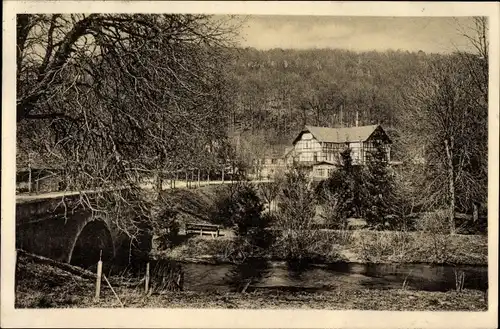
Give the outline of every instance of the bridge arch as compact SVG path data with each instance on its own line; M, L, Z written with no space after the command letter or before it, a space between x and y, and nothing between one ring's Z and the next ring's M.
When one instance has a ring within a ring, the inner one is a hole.
M119 229L113 221L95 215L90 210L73 204L77 201L72 197L64 198L66 207L61 207L61 198L53 198L29 200L19 200L16 204L16 248L62 262L76 264L87 268L96 264L99 258L99 250L103 250L102 258L107 264L128 265L133 261L147 259L152 246L152 239L150 227L143 227L133 241L129 236Z
M114 258L115 254L115 250L113 238L110 228L104 220L99 218L94 218L90 217L81 227L75 236L69 251L68 260L70 264L79 266L86 268L96 264L100 258L105 262Z

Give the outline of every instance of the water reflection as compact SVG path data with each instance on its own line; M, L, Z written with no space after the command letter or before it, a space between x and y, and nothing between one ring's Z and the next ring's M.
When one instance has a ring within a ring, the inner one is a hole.
M270 268L269 263L265 261L255 260L251 260L232 267L232 269L225 275L224 281L228 286L232 288L231 290L239 292L248 292L253 290L253 285L257 284L263 280L267 280L271 277L270 272Z
M462 271L465 275L465 289L486 290L488 286L487 267L482 266L478 267L466 266L459 267L447 266L435 266L423 264L370 264L342 263L323 265L314 265L305 263L289 262L273 262L258 260L251 260L239 265L222 264L218 265L196 264L183 264L185 276L185 289L196 291L243 291L250 292L256 289L273 288L292 290L327 289L334 289L338 287L351 287L385 289L397 289L402 288L404 282L407 289L434 291L446 291L455 289L455 271Z

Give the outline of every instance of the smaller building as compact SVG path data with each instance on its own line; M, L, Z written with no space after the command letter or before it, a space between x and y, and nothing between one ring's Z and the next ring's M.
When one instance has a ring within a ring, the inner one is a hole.
M332 173L336 168L336 167L335 163L326 161L321 161L312 165L311 178L314 180L320 180L327 179Z
M261 159L256 159L254 162L254 175L256 179L273 179L278 173L286 171L286 162L283 157L275 156L269 156Z

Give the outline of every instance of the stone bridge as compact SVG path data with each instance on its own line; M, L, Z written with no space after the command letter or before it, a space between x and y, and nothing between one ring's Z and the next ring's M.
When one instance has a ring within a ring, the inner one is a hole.
M109 263L125 265L134 258L146 254L151 248L151 237L146 234L138 238L138 242L132 243L131 239L123 233L110 221L106 218L94 215L91 210L78 206L72 210L79 196L75 194L73 195L52 197L18 198L16 204L16 247L23 250L59 261L81 266L86 268L96 264L99 259L102 249L102 260Z
M108 262L119 265L126 265L144 256L152 249L152 237L145 233L132 243L131 239L120 231L115 224L106 218L93 214L91 210L79 206L73 207L81 196L76 192L56 192L39 195L18 195L16 205L16 247L23 250L59 261L81 266L85 268L97 264L102 249L102 260ZM231 182L211 181L198 186L226 184ZM270 181L252 181L256 184L262 184ZM178 183L179 188L186 188L188 186ZM146 185L144 188L149 189Z

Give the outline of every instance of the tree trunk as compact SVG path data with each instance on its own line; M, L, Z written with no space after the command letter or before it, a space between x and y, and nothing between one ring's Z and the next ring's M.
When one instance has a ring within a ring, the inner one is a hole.
M449 195L449 212L448 217L450 229L450 234L455 234L455 187L454 180L455 178L453 164L453 140L444 140L445 146L447 162L447 167Z
M474 201L473 206L473 222L476 223L477 223L478 219L478 206Z
M162 190L162 183L163 183L162 179L162 175L160 171L158 171L157 174L157 180L156 185L157 193L160 194Z
M31 162L31 158L28 163L28 193L32 194L31 193L32 191L32 175Z

